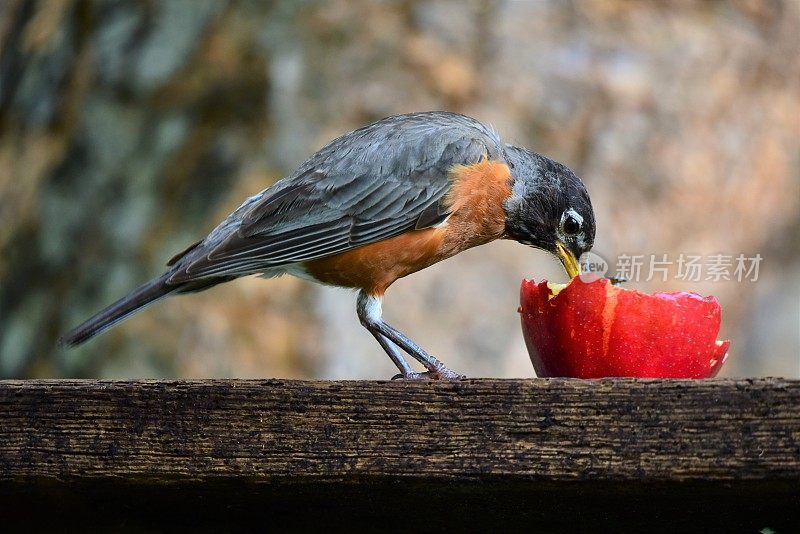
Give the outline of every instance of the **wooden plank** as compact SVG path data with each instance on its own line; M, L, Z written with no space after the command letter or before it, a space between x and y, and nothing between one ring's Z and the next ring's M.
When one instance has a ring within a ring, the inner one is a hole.
M131 502L145 503L161 522L176 509L215 525L207 515L220 506L238 510L240 518L261 518L264 510L289 525L317 519L304 513L311 504L329 521L394 517L394 521L476 526L474 514L522 523L533 519L556 528L575 527L578 516L592 523L615 507L629 516L626 525L647 524L660 509L655 503L695 510L688 523L697 526L708 506L726 506L728 517L773 529L789 519L800 506L800 381L779 379L695 381L610 379L594 381L554 379L546 380L467 380L455 382L288 381L284 380L124 381L0 381L0 498L20 520L31 517L24 511L45 505L80 523L82 503L103 501L111 512L105 525L113 527ZM429 509L435 502L437 518L404 514L406 507ZM103 515L93 506L91 517L97 520Z

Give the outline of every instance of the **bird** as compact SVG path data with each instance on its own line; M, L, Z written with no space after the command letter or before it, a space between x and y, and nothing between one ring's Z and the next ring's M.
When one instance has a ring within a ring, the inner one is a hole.
M395 378L410 380L450 380L463 378L381 317L384 294L395 281L463 251L499 239L509 239L557 255L570 278L580 275L580 257L592 248L595 236L595 219L590 197L582 180L566 166L527 149L504 143L496 129L466 115L442 111L430 111L391 116L340 136L320 149L289 175L246 200L204 238L172 257L165 272L101 311L59 339L62 346L78 346L163 297L200 291L244 276L257 275L266 278L291 275L314 282L357 290L356 311L361 324L372 334L400 372ZM405 355L418 362L426 371L416 371Z

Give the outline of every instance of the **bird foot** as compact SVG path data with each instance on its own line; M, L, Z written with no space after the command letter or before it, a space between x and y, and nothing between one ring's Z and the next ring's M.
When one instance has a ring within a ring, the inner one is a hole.
M411 372L404 374L398 374L392 377L392 380L396 380L400 379L405 380L457 380L466 378L466 376L453 371L447 368L443 368L438 370L422 372Z

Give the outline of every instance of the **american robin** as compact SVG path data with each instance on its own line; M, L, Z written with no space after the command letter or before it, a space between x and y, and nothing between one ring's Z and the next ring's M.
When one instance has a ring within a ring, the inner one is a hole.
M196 292L239 277L256 274L266 278L288 274L325 284L359 289L356 309L361 323L377 340L406 379L449 379L461 377L382 319L381 303L386 289L398 279L472 247L505 237L558 255L570 278L579 274L578 258L593 246L595 223L590 198L582 181L567 167L526 149L504 144L495 130L471 118L449 112L425 112L389 117L341 136L317 152L289 176L248 199L207 236L170 259L167 271L87 320L62 338L62 343L71 346L82 343L153 302L169 295ZM415 372L399 349L420 362L427 372Z

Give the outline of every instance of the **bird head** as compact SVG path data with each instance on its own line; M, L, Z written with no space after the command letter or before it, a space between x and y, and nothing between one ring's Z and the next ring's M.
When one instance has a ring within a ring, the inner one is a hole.
M504 204L506 215L506 236L521 243L552 252L559 258L570 278L580 274L579 258L592 248L595 236L595 220L590 198L583 182L567 167L540 155L518 147L506 146L506 159L512 174L512 192Z

